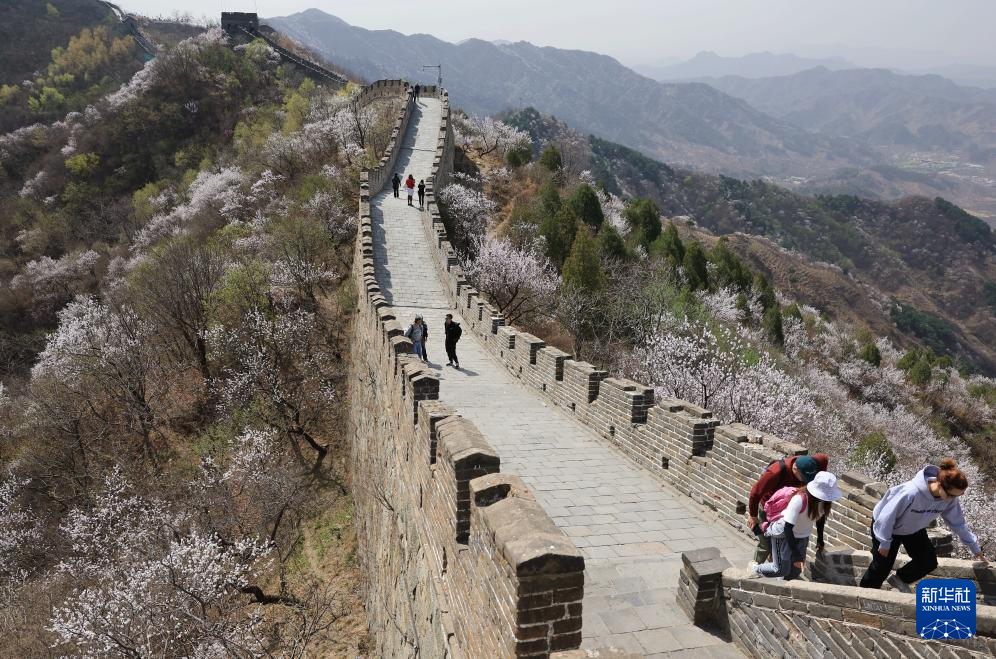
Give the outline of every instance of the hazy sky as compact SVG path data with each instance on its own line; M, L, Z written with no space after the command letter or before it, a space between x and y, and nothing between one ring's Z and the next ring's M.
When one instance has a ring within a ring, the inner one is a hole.
M609 54L631 65L673 57L687 58L704 49L732 56L763 50L821 56L839 54L864 65L881 65L911 68L956 62L996 66L996 41L991 34L996 20L996 0L693 0L609 0L604 2L551 0L185 0L117 0L127 10L148 15L169 15L177 11L216 19L222 11L255 11L264 17L286 15L314 7L335 15L355 25L371 29L394 29L404 33L428 33L451 42L471 37L528 41L541 45L583 49Z

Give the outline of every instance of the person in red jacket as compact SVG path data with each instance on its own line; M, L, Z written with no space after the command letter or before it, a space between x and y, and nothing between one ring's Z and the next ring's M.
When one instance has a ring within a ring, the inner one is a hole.
M760 525L766 520L764 513L764 504L777 490L787 486L799 488L812 481L819 472L828 470L829 458L826 454L819 453L812 456L792 456L772 462L765 470L750 491L748 505L749 527L757 536L758 542L752 566L766 562L770 553L770 540L761 531ZM818 545L817 550L823 550Z
M411 206L413 205L413 198L416 184L413 175L409 174L408 178L406 179L405 183L407 194L408 205Z

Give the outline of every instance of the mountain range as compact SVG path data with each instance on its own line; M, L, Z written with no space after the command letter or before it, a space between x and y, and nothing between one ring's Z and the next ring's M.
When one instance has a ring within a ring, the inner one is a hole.
M875 163L877 154L857 143L815 135L757 110L741 100L700 83L664 84L642 76L610 57L590 52L536 46L526 42L507 43L470 39L454 44L423 34L407 36L392 30L369 30L353 26L335 17L313 9L287 17L269 19L265 22L339 65L369 79L403 76L428 81L435 79L435 69L422 69L425 64L442 64L444 83L459 106L471 113L492 113L530 105L564 119L583 130L637 148L669 163L721 169L732 173L788 175L826 173L857 163Z
M974 154L932 153L919 160L883 146L883 140L871 141L861 131L837 132L837 125L795 116L793 107L756 106L758 95L728 79L726 88L715 80L662 83L631 70L611 57L585 51L542 47L521 41L512 43L467 39L455 45L426 34L405 35L394 30L366 30L314 8L288 17L267 19L266 23L343 68L368 79L403 76L413 80L434 81L437 71L424 65L441 64L444 82L458 106L473 114L491 114L528 106L563 119L578 129L624 145L671 165L747 178L763 177L805 193L837 192L888 199L914 194L948 197L985 216L996 218L996 184L989 185L987 172L968 167ZM743 65L755 73L821 64L817 71L848 73L827 68L848 66L842 59L807 60L793 56L761 53ZM940 103L929 107L911 132L926 140L936 133L935 141L947 137L942 130L932 131L932 125L946 125L931 117L945 108ZM705 53L698 58L701 71L712 70L731 59ZM859 107L872 102L859 96L875 92L862 89L855 104ZM776 77L753 80L761 87ZM879 130L887 131L893 128L885 120Z
M778 54L767 52L753 53L738 57L724 57L710 51L702 51L689 60L663 65L640 65L632 67L637 72L659 81L674 81L727 76L739 76L747 78L761 78L788 75L820 66L833 70L855 68L855 65L840 57L826 58L807 58L788 53Z

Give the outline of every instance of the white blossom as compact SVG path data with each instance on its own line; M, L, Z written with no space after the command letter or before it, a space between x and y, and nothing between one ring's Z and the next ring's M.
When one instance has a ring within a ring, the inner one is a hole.
M439 200L444 204L448 215L456 224L460 234L470 241L485 235L493 215L497 209L497 204L485 196L482 192L469 188L457 183L453 183L443 188L439 193Z
M519 249L509 242L488 236L478 238L475 244L475 258L465 261L464 266L468 277L480 291L484 293L510 323L538 313L551 314L555 295L560 283L560 279L548 258L537 249Z

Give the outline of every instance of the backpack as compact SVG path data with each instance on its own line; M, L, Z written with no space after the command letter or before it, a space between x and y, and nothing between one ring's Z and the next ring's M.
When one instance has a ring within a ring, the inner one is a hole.
M767 531L769 526L782 519L785 510L791 500L798 492L798 487L786 486L777 490L764 504L764 511L767 519L762 525L762 530ZM803 497L803 509L804 511L807 503L807 498Z

